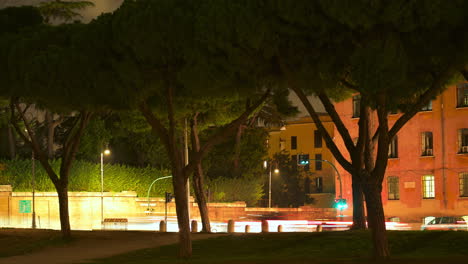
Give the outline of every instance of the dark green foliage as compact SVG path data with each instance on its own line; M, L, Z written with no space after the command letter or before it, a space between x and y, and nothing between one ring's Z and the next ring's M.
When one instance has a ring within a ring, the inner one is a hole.
M114 192L129 191L136 191L139 197L146 197L148 189L151 183L157 178L170 175L169 170L162 170L150 167L141 168L115 164L104 163L104 191ZM246 176L234 179L230 178L220 178L207 182L206 189L210 191L210 202L226 202L243 201L252 206L256 204L263 194L262 189L263 179L258 176ZM101 190L100 172L100 164L79 160L74 163L70 173L69 191L98 192ZM0 185L11 185L14 191L20 191L31 192L31 179L32 175L31 160L4 160L0 162L5 169L0 171ZM54 192L55 188L38 161L36 161L36 172L35 176L36 186L36 191ZM170 179L161 181L154 185L151 191L151 196L163 196L165 192L172 192L172 182ZM53 161L52 166L56 172L60 166L59 161Z
M79 150L77 154L77 158L92 161L94 161L98 159L101 152L107 147L106 145L110 140L112 136L111 132L105 127L105 123L102 117L100 118L96 118L90 121L81 140Z
M305 188L305 179L309 176L309 172L305 171L303 166L298 166L296 162L291 159L289 154L283 153L279 153L274 156L272 166L272 205L280 207L297 207L314 202L306 195ZM279 173L277 174L273 172L275 168L279 168ZM265 193L268 193L268 185L264 186ZM265 171L266 176L269 176L269 171Z
M266 140L268 135L266 131L262 128L254 128L250 129L246 129L241 142L240 175L255 175L260 178L262 178L263 172L262 166L267 154ZM213 149L206 157L204 161L204 166L206 169L206 177L209 179L215 179L221 177L225 177L232 178L238 176L234 174L233 166L234 150L235 138L231 137L226 142L215 147ZM207 131L207 134L215 132L213 131Z
M208 197L210 202L228 202L245 201L248 206L257 206L259 202L263 195L264 178L257 176L259 175L243 175L240 177L233 178L221 177L215 179L207 181L207 188L209 191L210 196Z
M38 25L42 23L42 18L38 10L31 6L22 6L20 7L9 7L4 9L0 9L0 36L6 33L18 33L20 30Z

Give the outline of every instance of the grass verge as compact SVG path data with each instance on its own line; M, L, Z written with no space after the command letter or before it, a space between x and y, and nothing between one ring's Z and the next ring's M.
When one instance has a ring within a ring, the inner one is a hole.
M108 264L112 263L127 264L166 263L221 263L225 264L242 263L252 264L257 263L293 263L376 263L370 258L371 252L370 233L366 231L347 231L343 232L299 233L245 234L238 234L197 241L193 241L193 257L189 260L182 260L177 258L177 246L173 245L152 249L140 250L106 259L96 260L94 264ZM388 231L388 236L393 258L386 263L465 263L468 258L468 232L442 231Z

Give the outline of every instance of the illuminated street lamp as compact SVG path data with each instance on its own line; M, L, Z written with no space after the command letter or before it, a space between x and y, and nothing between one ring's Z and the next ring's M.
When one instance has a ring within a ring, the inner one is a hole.
M110 150L109 149L105 149L102 153L101 151L100 159L101 163L101 224L103 223L104 217L104 212L103 207L104 209L103 196L104 178L104 168L103 163L104 159L104 155L108 155L110 154Z
M264 166L266 169L268 165L269 169L269 193L268 204L268 208L271 208L271 204L272 184L272 162L268 163L267 161L264 161ZM276 167L274 170L275 175L276 174L279 174L280 170Z

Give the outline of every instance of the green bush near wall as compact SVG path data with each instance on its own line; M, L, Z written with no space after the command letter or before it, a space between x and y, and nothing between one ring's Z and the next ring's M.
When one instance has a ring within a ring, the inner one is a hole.
M145 197L151 183L157 178L170 175L170 172L149 167L143 168L138 168L115 164L104 164L104 192L136 191L139 197ZM83 161L74 161L70 174L69 191L100 192L101 188L101 173L100 164ZM0 170L0 185L11 185L14 191L31 191L32 167L31 160L2 160L1 163L4 170ZM53 192L55 191L53 184L39 162L36 160L35 173L36 191ZM163 196L165 191L172 192L172 183L171 179L159 181L153 185L151 192L151 196ZM59 171L60 161L56 160L52 162L53 169L57 172Z
M104 192L136 191L139 197L146 197L150 184L156 179L161 177L170 175L170 171L157 169L152 167L140 168L123 165L113 164L104 164ZM214 180L207 182L206 188L210 190L210 202L225 202L244 201L251 206L256 205L263 195L261 178L251 176L245 176L238 178L226 178L220 177ZM30 192L32 188L31 184L32 174L32 165L31 160L0 160L0 185L11 185L14 191L19 192L23 191ZM77 160L73 164L70 174L69 191L92 192L100 192L101 188L101 175L100 164L84 161ZM35 173L36 191L51 192L55 192L54 186L40 163L36 160ZM164 179L154 184L150 195L162 197L165 192L172 192L172 179ZM53 169L58 173L60 161L56 160L52 162Z
M208 185L212 194L213 200L217 202L224 202L245 201L248 206L255 206L262 197L263 195L263 187L261 178L250 175L237 178L226 178L220 177L211 181L210 181Z

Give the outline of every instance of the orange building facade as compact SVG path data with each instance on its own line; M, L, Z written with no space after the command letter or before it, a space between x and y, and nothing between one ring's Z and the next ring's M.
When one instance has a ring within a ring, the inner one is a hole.
M382 196L386 218L395 218L401 221L414 222L426 221L432 217L449 215L454 216L468 216L468 84L463 83L451 86L413 117L400 131L390 145L390 156L383 185ZM358 137L358 114L359 96L350 99L335 104L336 108L353 139ZM348 216L352 216L352 201L351 178L349 174L336 163L343 180L343 194L350 206L344 213ZM347 153L341 137L336 136L335 140L342 153ZM396 121L400 114L389 114L390 127ZM336 131L334 135L340 135ZM375 127L378 122L374 122Z
M309 197L313 198L315 202L310 206L321 207L332 207L335 197L335 179L337 179L337 173L333 167L334 163L334 158L324 141L315 124L310 117L305 116L291 121L287 121L282 128L272 129L269 132L268 146L269 158L273 158L276 153L288 154L293 161L300 162L301 158L309 160L309 166L301 166L305 169L308 180L304 181L305 188ZM320 118L328 132L333 136L334 131L334 127L333 123L328 115L320 114Z

